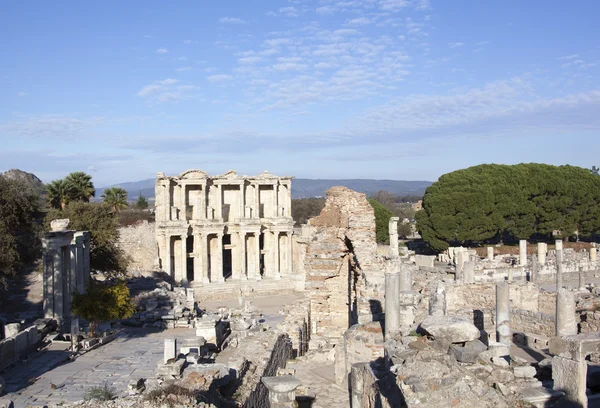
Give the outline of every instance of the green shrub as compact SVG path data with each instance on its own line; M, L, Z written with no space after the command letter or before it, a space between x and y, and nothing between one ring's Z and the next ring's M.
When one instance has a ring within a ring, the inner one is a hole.
M94 336L98 322L106 322L111 320L122 319L132 316L135 311L135 306L131 298L129 290L123 281L119 281L112 285L92 280L86 293L82 294L74 293L72 301L72 312L76 315L82 317L90 322L90 335Z
M115 399L117 395L116 389L112 387L105 383L102 387L92 387L87 390L84 395L84 400L87 401L92 400L105 401L109 401Z

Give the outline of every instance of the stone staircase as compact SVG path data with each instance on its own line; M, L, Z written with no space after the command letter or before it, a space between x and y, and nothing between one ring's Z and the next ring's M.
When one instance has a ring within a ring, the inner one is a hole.
M196 299L215 300L240 296L240 290L243 290L244 296L259 296L263 295L289 293L296 291L297 281L284 276L279 279L263 279L259 281L255 280L227 280L224 282L217 282L200 285L191 285L194 290Z

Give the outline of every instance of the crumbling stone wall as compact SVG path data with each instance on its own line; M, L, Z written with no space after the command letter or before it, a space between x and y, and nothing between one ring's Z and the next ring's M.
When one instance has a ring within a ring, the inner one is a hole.
M458 284L448 285L446 289L446 296L447 308L449 313L464 309L478 309L482 310L495 309L496 301L496 283L480 283L478 284ZM554 313L556 298L554 294L543 291L536 285L527 281L526 283L514 283L510 284L510 292L511 308L546 313Z
M374 210L368 202L365 195L343 187L332 187L327 193L326 204L320 215L309 220L312 231L312 237L308 242L304 264L306 272L306 290L309 294L312 324L317 334L329 337L341 337L344 331L353 324L368 322L381 317L384 291L384 260L376 255L377 251Z
M512 309L510 313L510 328L513 333L518 332L518 333L531 334L548 338L555 337L555 315L553 315L526 310L516 309Z
M285 368L287 361L292 358L292 343L287 335L288 334L281 334L277 339L273 347L272 352L263 372L262 373L261 377L275 377L279 368ZM260 408L269 406L268 397L268 391L265 385L261 382L259 376L256 386L242 407L247 408Z
M117 245L130 257L131 261L129 269L144 274L158 270L158 251L156 242L155 223L150 223L143 221L137 224L119 229L119 238Z

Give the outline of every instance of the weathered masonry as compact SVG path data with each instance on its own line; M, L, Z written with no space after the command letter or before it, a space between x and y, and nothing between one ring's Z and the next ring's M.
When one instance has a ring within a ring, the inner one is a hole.
M71 321L71 302L73 293L84 293L87 289L90 279L90 231L79 231L67 230L69 219L59 219L51 222L52 231L47 233L42 241L44 251L43 260L43 303L44 317L56 319L59 325L59 330L69 333Z
M175 283L205 284L230 280L248 280L277 279L292 274L292 244L293 222L291 215L291 177L279 177L266 172L256 176L240 176L234 171L213 177L199 170L188 170L174 178L158 172L155 186L156 208L156 229L160 267L174 278Z

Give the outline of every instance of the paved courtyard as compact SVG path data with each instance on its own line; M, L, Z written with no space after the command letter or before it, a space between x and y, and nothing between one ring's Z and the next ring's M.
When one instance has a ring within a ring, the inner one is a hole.
M129 380L143 378L150 379L155 378L156 365L162 359L164 347L164 338L173 337L180 339L196 336L194 329L173 329L162 331L146 329L128 329L110 343L80 356L75 360L47 369L68 359L69 354L65 349L65 344L54 344L46 351L6 372L3 376L7 384L7 395L3 396L0 401L13 400L15 407L38 406L55 406L82 400L86 391L92 387L100 387L106 384L113 387L120 394L126 394Z

